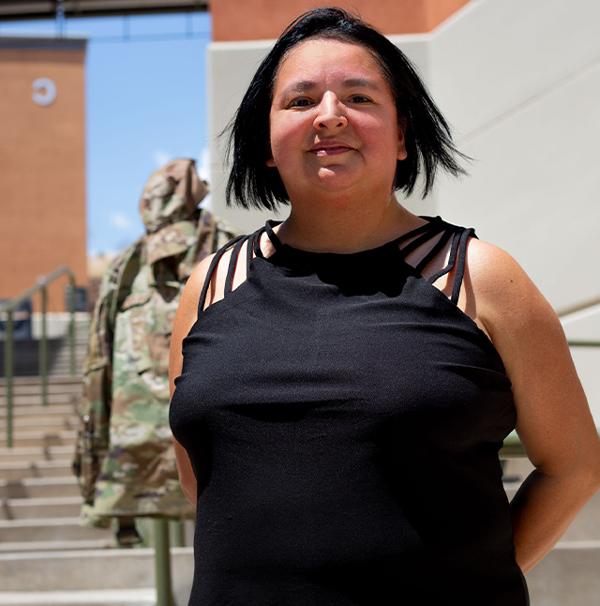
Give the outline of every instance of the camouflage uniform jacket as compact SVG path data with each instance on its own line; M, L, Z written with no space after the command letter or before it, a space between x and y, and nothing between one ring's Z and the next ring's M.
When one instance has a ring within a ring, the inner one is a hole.
M147 227L155 228L123 252L113 261L103 278L91 325L87 359L84 371L84 395L80 407L80 427L73 466L84 498L83 522L90 525L105 525L111 517L148 515L178 517L192 515L192 509L182 493L179 485L168 419L168 350L173 320L183 285L197 263L236 235L226 223L217 220L207 211L194 208L192 216L171 213L171 218L180 219L164 224L153 225L150 215L157 216L155 207L153 213L141 212ZM160 209L167 207L163 200Z

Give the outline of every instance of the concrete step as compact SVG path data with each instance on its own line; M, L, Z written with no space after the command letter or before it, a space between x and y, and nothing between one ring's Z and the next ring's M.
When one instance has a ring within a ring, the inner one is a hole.
M77 409L74 403L51 403L46 406L38 404L15 406L13 410L13 419L33 417L40 419L64 416L70 416L76 413ZM0 409L0 422L4 423L7 415L6 406Z
M44 478L34 478L26 477L14 480L8 480L0 479L0 498L40 498L65 496L80 496L79 486L74 475L66 475L68 476Z
M47 552L56 552L82 550L87 549L92 550L116 548L114 539L108 537L103 539L89 540L80 540L72 541L60 540L54 541L8 542L0 544L0 553L11 554L30 552L38 552L42 551Z
M30 462L12 461L0 462L0 476L7 481L18 480L24 478L64 477L72 474L71 459L58 459L47 461L43 460L36 462ZM75 449L70 448L72 455Z
M13 443L15 447L24 446L62 446L74 445L76 437L76 430L50 430L16 429L13 433Z
M53 431L65 429L75 429L76 425L75 412L70 415L48 415L40 416L31 415L25 416L16 416L13 420L13 431L37 429L45 431ZM0 435L6 435L6 420L0 418Z
M596 541L561 542L532 570L525 576L529 587L532 606L596 606L600 601L600 542Z
M61 350L60 349L54 354L52 362L54 371L59 366L64 366L65 370L63 374L70 374L70 352L68 348ZM76 369L82 367L87 353L87 348L86 344L80 344L76 346L75 353L75 363Z
M31 498L4 499L2 504L3 506L0 512L0 519L11 520L20 519L43 518L76 517L80 514L82 499L80 496L69 496L65 497Z
M56 375L48 379L48 393L77 393L81 388L81 376L72 377L69 373L62 375ZM23 394L31 394L39 393L41 389L41 381L39 376L19 376L13 378L13 387L14 393ZM0 377L0 393L4 395L6 382L4 377Z
M49 377L49 382L47 386L47 394L50 402L61 403L67 403L80 398L82 391L82 374L77 374L76 381L72 384L52 384L52 377ZM42 386L39 381L33 384L27 384L23 385L13 384L12 397L13 395L13 402L22 403L31 401L35 405L35 398L40 398L42 391ZM5 384L0 384L0 405L6 405L6 388ZM38 400L37 404L41 403Z
M141 589L101 590L75 591L47 592L49 591L33 592L26 591L20 592L0 592L0 606L86 606L90 605L113 606L154 606L156 602L156 590L152 588L139 588Z
M524 457L511 457L503 460L503 480L511 482L521 482L533 471L534 467L528 459Z
M66 518L46 518L11 520L0 520L0 546L6 543L32 543L53 542L51 543L90 541L102 540L114 543L112 528L99 528L82 526L79 517Z
M17 554L0 554L0 577L3 581L3 591L37 590L56 591L93 590L100 585L105 589L134 589L154 586L154 550L150 548L136 548L134 549L114 549L55 552L29 552ZM171 548L171 558L174 586L190 587L193 573L193 551L191 547ZM181 604L188 603L182 600Z
M73 454L73 447L70 445L50 445L46 446L37 444L32 446L13 446L12 448L0 447L0 462L9 462L11 461L26 462L30 464L45 460L52 460L70 458Z
M43 407L42 403L41 389L33 393L13 393L13 410L15 413L23 408L30 407ZM48 407L59 405L74 405L81 400L81 392L75 392L68 392L48 393L47 397ZM0 406L3 411L2 418L6 416L7 401L3 391L0 400Z
M61 359L60 356L55 355L52 361L52 365L50 370L49 368L49 375L66 375L70 373L70 360L67 358ZM75 367L75 374L81 374L83 368L83 364L81 360L77 360Z
M55 365L58 361L63 362L69 372L70 368L70 350L68 344L67 346L59 349L55 353L53 358ZM87 353L87 343L80 342L75 344L75 359L76 365L80 366L84 359Z
M100 574L103 589L143 589L154 584L153 563L153 550L147 549L115 550L109 549L89 551L41 552L9 554L0 554L0 576L3 580L5 592L43 589L47 591L81 591L94 590ZM532 599L531 603L537 606L590 606L597 603L597 599L600 594L600 542L579 542L575 543L561 543L533 570L526 577ZM193 571L193 559L192 548L172 548L171 555L173 582L177 603L186 604ZM100 573L109 570L110 574Z

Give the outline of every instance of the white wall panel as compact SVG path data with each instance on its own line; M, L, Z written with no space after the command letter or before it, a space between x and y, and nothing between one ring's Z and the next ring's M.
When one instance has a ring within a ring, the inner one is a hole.
M211 188L211 207L214 213L228 220L239 229L245 231L252 231L264 222L268 215L235 207L227 208L225 204L225 190L228 173L225 155L227 135L219 136L232 118L254 73L271 46L272 41L251 41L240 43L211 43L208 48L207 85L209 100L208 108L209 116L209 135L211 166L210 180Z
M600 205L597 200L600 189L600 150L597 143L600 133L600 64L561 83L536 100L518 107L461 144L461 148L476 159L469 168L472 177L458 181L444 180L444 185L438 189L438 201L441 212L459 222L472 224L477 228L480 236L506 248L525 268L556 308L569 306L600 293L600 280L594 280L600 259L598 241L598 229L600 225Z
M431 85L447 116L462 135L469 135L497 120L506 112L511 112L518 106L556 86L564 78L598 59L600 55L599 35L600 3L592 0L471 0L470 4L453 19L440 27L432 36L431 60L432 76Z

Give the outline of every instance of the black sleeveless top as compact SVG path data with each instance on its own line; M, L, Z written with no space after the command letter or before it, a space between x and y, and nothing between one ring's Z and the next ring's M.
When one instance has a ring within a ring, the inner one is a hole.
M509 505L502 483L498 452L506 435L515 428L516 414L510 383L500 356L484 332L456 305L463 276L467 241L474 231L447 223L439 217L424 217L429 223L379 247L353 253L315 253L294 248L278 240L272 220L252 234L233 239L214 256L200 297L198 319L183 342L183 367L170 408L172 432L188 453L198 481L194 582L189 604L196 606L279 606L422 605L524 606L529 603L526 582L515 560ZM203 310L211 276L225 250L232 249L223 298ZM436 254L450 245L448 266L426 279L419 273ZM243 241L247 241L247 279L232 291L234 270ZM416 268L406 263L404 256L429 240L438 241ZM455 267L452 297L448 297L432 284ZM266 230L276 252L265 258L257 242Z

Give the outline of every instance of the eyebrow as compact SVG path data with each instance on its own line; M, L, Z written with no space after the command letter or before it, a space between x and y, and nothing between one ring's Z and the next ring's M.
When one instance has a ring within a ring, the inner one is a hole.
M293 93L303 93L314 89L318 86L316 82L308 80L300 80L291 85L283 91L283 96ZM342 85L347 88L352 88L356 87L361 88L368 88L374 90L380 90L380 88L374 81L362 78L351 78L343 80Z

